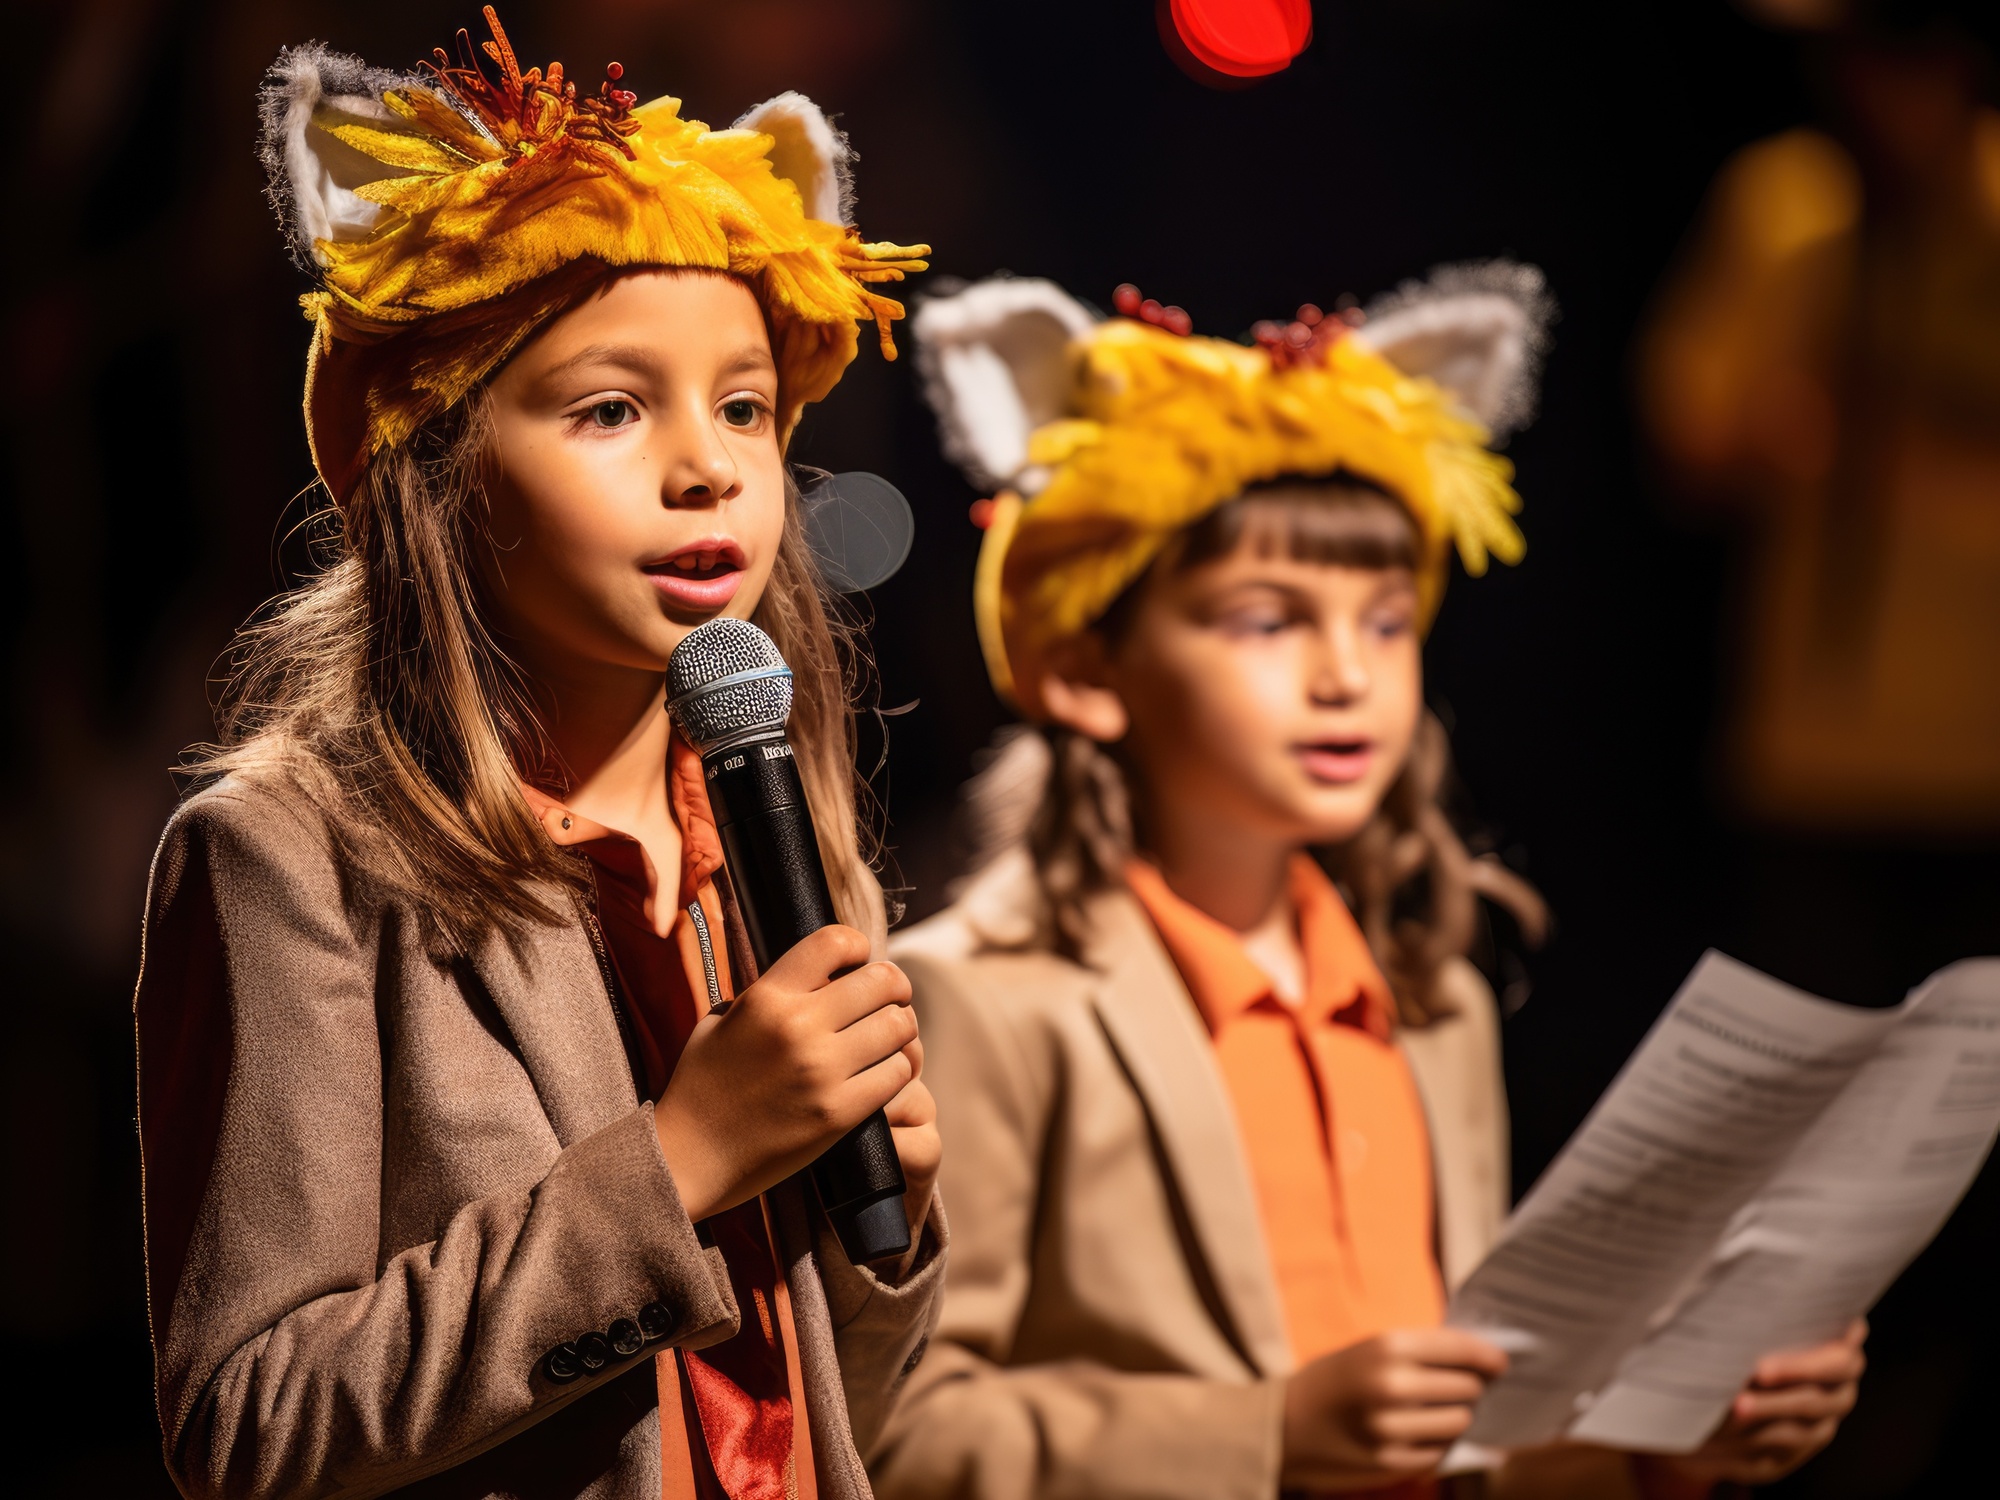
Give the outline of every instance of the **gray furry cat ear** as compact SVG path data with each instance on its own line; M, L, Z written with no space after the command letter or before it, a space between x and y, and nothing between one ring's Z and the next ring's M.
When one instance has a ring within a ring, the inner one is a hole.
M1050 280L998 277L975 283L955 292L922 298L910 322L925 397L938 417L944 450L982 488L1010 487L1030 497L1047 482L1047 473L1028 465L1029 437L1036 429L1067 414L1072 377L1069 345L1096 325L1096 315Z
M348 146L328 129L349 122L400 133L409 127L381 101L385 89L423 86L417 80L369 65L315 43L283 50L268 72L260 95L261 157L268 174L268 192L288 238L294 259L310 272L325 264L317 245L324 241L346 242L363 238L375 227L384 210L359 196L355 190L396 172Z
M1371 306L1354 337L1409 375L1426 376L1452 392L1498 439L1528 424L1534 415L1542 361L1550 343L1548 330L1558 310L1541 271L1534 266L1498 259L1438 268L1424 281L1411 280Z
M803 95L790 90L752 108L735 122L735 128L767 134L775 141L769 156L775 174L798 187L806 216L823 222L853 226L855 195L852 168L853 154L843 133L836 129L817 105Z

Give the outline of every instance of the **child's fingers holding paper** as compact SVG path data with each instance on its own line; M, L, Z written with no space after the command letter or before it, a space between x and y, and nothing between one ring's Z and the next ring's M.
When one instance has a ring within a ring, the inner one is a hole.
M1508 1356L1491 1341L1461 1329L1446 1327L1395 1330L1380 1336L1383 1350L1393 1358L1424 1366L1469 1371L1484 1381L1496 1378L1507 1369Z
M1797 1468L1830 1443L1842 1419L1854 1404L1856 1391L1853 1381L1831 1386L1808 1382L1771 1389L1749 1388L1738 1396L1722 1426L1699 1450L1683 1457L1651 1459L1647 1461L1694 1477L1748 1484L1770 1483Z
M1369 1413L1367 1436L1381 1445L1421 1446L1442 1448L1463 1435L1470 1425L1472 1413L1470 1404L1426 1404L1382 1408Z
M1309 1361L1289 1378L1285 1395L1282 1472L1286 1488L1333 1490L1362 1488L1437 1464L1449 1443L1468 1429L1473 1404L1507 1363L1505 1354L1487 1340L1455 1328L1398 1329Z
M1772 1482L1792 1472L1827 1446L1838 1429L1838 1421L1831 1417L1813 1421L1782 1419L1714 1439L1701 1453L1691 1456L1688 1470L1708 1479L1755 1485Z
M1759 1361L1750 1382L1752 1388L1772 1388L1807 1383L1830 1385L1858 1381L1867 1366L1863 1350L1868 1330L1866 1319L1856 1319L1841 1336L1805 1349L1775 1352Z
M1731 1426L1745 1429L1780 1419L1802 1419L1812 1421L1844 1418L1852 1409L1858 1396L1858 1384L1852 1380L1833 1385L1802 1383L1768 1389L1750 1388L1737 1395L1731 1410Z
M1486 1379L1470 1370L1450 1366L1399 1362L1386 1365L1375 1376L1375 1394L1385 1402L1416 1407L1457 1403L1469 1406L1484 1394Z

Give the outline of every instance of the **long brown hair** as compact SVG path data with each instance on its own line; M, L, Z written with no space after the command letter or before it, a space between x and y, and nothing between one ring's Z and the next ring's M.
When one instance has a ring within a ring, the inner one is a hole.
M1547 908L1533 888L1490 856L1472 856L1445 809L1453 788L1448 735L1435 714L1424 711L1407 761L1370 821L1350 841L1310 851L1341 888L1393 989L1404 1024L1422 1026L1451 1011L1440 978L1448 963L1470 951L1478 934L1481 896L1510 911L1531 943L1539 943L1548 926ZM1136 827L1127 769L1115 752L1066 727L1016 730L968 792L976 868L1012 845L1027 845L1043 906L1040 940L1073 959L1081 956L1087 937L1086 903L1094 893L1121 883L1125 862L1144 845L1143 830ZM1248 545L1282 545L1297 560L1365 568L1415 567L1417 536L1407 510L1375 485L1343 475L1328 479L1279 481L1259 487L1210 513L1179 537L1153 567L1189 567ZM1114 642L1130 622L1143 577L1123 594L1095 627ZM1274 512L1283 526L1251 528L1259 512Z
M240 630L228 654L215 743L192 748L182 769L204 783L224 775L284 783L304 793L323 814L359 887L411 900L447 945L463 949L496 928L515 936L530 925L570 920L590 884L586 866L547 838L520 791L522 778L561 789L566 785L524 680L489 627L476 550L488 545L483 477L491 448L490 404L483 387L403 443L376 456L346 504L317 513L314 576L271 602ZM857 820L852 699L869 665L852 617L826 586L804 538L798 492L788 473L786 523L770 581L751 619L769 634L795 673L791 736L814 815L832 895L842 920L878 937L884 929L882 893L864 857L875 841Z

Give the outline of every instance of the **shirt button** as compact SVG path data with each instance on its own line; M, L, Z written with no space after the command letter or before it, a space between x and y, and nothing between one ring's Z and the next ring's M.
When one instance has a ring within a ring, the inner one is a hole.
M561 820L561 827L566 831L572 829L573 817L565 815Z
M645 1339L639 1324L630 1319L622 1318L614 1321L606 1331L606 1338L613 1352L621 1358L637 1354L643 1347Z
M564 1342L551 1349L544 1358L543 1365L545 1373L553 1383L566 1384L576 1379L582 1372L578 1349L573 1343Z

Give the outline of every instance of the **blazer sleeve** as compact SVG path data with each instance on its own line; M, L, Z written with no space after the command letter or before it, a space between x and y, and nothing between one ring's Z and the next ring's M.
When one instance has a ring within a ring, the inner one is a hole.
M396 982L372 927L396 918L354 916L324 826L277 794L224 787L193 798L169 826L154 865L136 1010L148 1263L159 1411L169 1470L188 1497L314 1497L377 1494L465 1460L629 1368L646 1353L612 1354L600 1370L558 1382L543 1362L552 1347L639 1317L671 1341L695 1348L733 1332L738 1314L720 1266L698 1243L658 1148L649 1110L638 1109L556 1153L540 1181L463 1204L433 1241L383 1258L379 1238L384 1129L381 989Z
M870 1460L880 1500L923 1500L940 1495L990 1500L1269 1500L1278 1493L1283 1385L1275 1380L1234 1383L1178 1372L1138 1372L1079 1357L1015 1362L1017 1339L1037 1276L1061 1272L1036 1263L1037 1222L1061 1214L1060 1183L1044 1180L1063 1072L1059 1043L1020 1019L1016 998L982 995L963 964L899 954L913 985L926 1046L926 1078L937 1097L945 1142L941 1187L952 1213L952 1262L938 1334L913 1372Z
M865 1451L882 1429L898 1391L925 1354L942 1312L950 1239L940 1193L934 1192L926 1220L903 1265L891 1273L849 1264L829 1223L820 1215L815 1223L818 1263L821 1267L851 1430L857 1449Z

